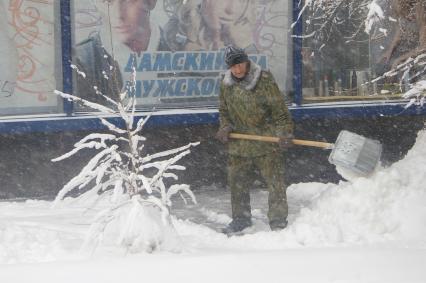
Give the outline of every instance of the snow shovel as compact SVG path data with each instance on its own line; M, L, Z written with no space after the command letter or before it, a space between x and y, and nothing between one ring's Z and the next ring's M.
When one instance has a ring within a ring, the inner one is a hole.
M379 162L382 150L382 146L379 141L370 139L354 133L344 130L339 133L337 140L334 144L325 142L313 141L307 140L293 139L293 144L298 145L316 147L332 150L328 159L330 163L335 165L338 167L349 170L357 174L366 176L373 172L378 163ZM262 136L234 133L230 133L230 138L279 143L279 137Z

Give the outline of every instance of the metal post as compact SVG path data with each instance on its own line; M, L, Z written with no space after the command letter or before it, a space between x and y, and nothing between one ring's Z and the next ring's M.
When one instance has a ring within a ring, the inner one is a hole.
M61 30L61 39L62 61L63 92L67 93L72 94L73 89L72 82L72 70L71 66L72 58L72 39L71 16L71 0L60 0L60 8ZM71 116L73 112L73 102L65 99L63 101L63 109L67 116Z
M294 96L296 105L301 105L303 100L302 93L302 74L303 70L302 59L302 39L301 37L303 33L303 29L302 16L297 22L293 28L292 32L293 38L293 80ZM301 10L301 6L299 6L303 3L299 0L293 0L293 23L298 19L299 14Z

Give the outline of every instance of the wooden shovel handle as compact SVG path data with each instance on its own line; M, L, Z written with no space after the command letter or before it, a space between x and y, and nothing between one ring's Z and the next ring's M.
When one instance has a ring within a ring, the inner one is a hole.
M257 141L272 142L276 143L280 142L278 137L266 136L253 135L236 133L230 133L229 137L235 139L241 139ZM293 139L293 143L297 145L316 147L327 149L331 149L334 145L332 143L313 141L307 140Z

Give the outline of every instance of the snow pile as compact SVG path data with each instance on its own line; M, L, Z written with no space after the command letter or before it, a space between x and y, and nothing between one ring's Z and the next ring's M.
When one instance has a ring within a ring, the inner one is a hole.
M86 240L85 247L94 250L97 246L97 242L107 245L112 246L116 245L125 247L127 251L132 253L143 252L152 252L158 250L176 252L180 251L179 237L171 224L168 217L164 217L159 208L152 205L141 206L137 200L132 200L132 204L127 206L122 207L108 225L93 225L89 234L89 238ZM99 240L91 235L101 235L103 239ZM104 231L100 231L95 232L96 229L104 229Z
M45 201L37 201L29 200L25 202L0 202L0 263L7 264L41 262L48 262L60 259L71 259L75 257L89 226L83 219L87 217L84 213L84 209L80 208L70 209L70 208L54 210L50 209L52 203Z
M58 232L46 230L40 230L36 227L17 225L5 222L0 224L0 263L7 263L9 264L25 262L48 262L56 259L55 253L61 252L61 249L59 241L60 236Z
M426 179L426 131L421 131L414 147L410 150L405 158L390 167L377 172L369 178L359 178L349 182L343 182L337 185L329 185L310 207L302 209L300 214L289 229L297 235L300 242L306 244L321 244L371 242L388 240L407 241L426 241L426 187L424 183ZM298 189L306 189L306 184L292 186L290 190L289 200L291 201L291 195L297 193ZM324 185L318 184L319 189Z

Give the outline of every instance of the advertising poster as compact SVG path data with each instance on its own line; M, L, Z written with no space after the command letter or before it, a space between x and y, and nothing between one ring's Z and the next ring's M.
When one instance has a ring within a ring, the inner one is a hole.
M74 0L75 18L75 47L74 58L76 73L75 86L76 94L91 101L107 103L100 93L117 100L117 94L126 90L135 94L139 107L189 105L217 100L222 71L226 70L223 55L224 47L231 44L246 49L252 60L263 68L272 71L282 91L290 89L292 57L289 27L291 22L289 1L243 0L136 0L129 1L116 0ZM136 74L134 85L130 84L133 73Z
M0 114L21 114L47 112L57 110L58 98L52 93L55 88L54 69L55 60L54 39L54 9L53 0L40 1L20 0L0 0Z

